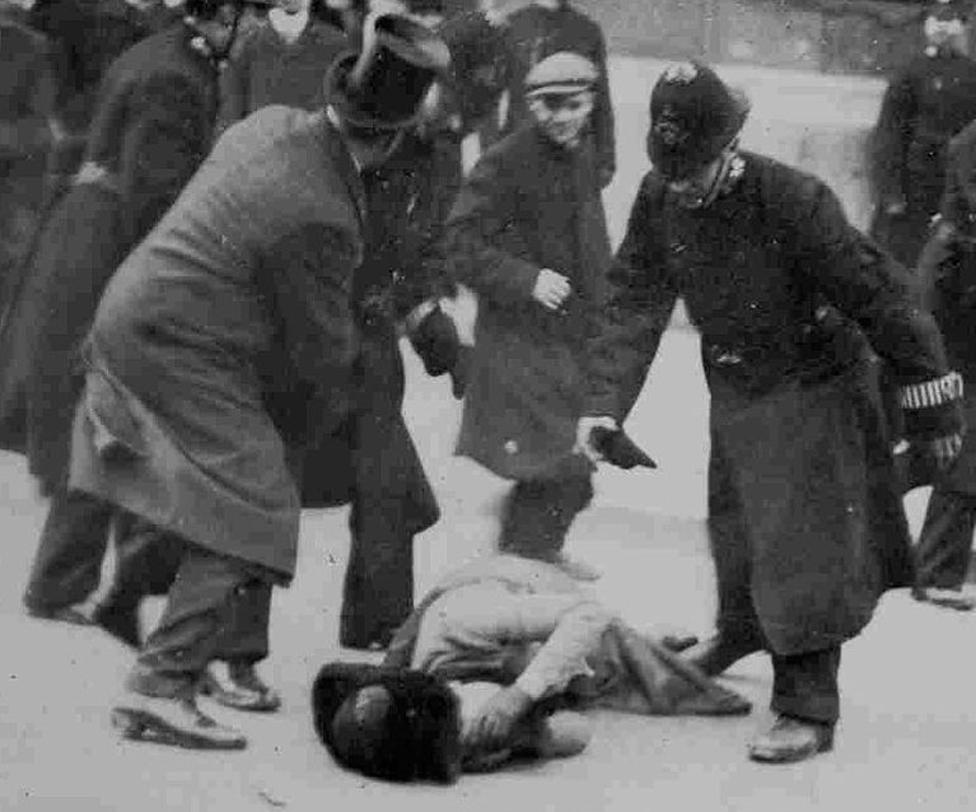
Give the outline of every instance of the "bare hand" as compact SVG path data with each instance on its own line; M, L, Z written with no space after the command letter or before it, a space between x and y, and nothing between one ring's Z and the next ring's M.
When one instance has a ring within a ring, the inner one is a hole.
M545 307L551 310L558 310L572 290L567 278L549 269L541 269L536 279L532 294L533 298Z
M470 750L485 751L502 748L506 745L516 724L531 708L532 699L516 685L500 688L483 706L462 734L462 744Z
M573 450L576 453L582 454L595 464L604 459L601 453L594 448L591 442L591 434L594 428L601 427L614 431L619 428L616 420L609 416L584 416L579 419L577 427L576 440Z

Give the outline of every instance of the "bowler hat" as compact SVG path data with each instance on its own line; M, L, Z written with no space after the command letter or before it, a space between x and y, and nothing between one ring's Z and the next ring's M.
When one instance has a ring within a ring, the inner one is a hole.
M461 756L459 701L443 680L416 670L359 663L332 662L323 666L316 677L312 692L313 721L316 732L335 760L345 767L368 776L394 781L424 780L452 784L460 774ZM362 696L368 696L368 702L361 702Z
M451 57L446 45L440 37L422 24L400 15L381 14L368 17L364 26L362 50L340 55L330 67L325 80L325 97L345 121L359 127L381 130L397 130L415 123L421 115L421 105L434 80L447 72Z
M653 88L650 101L651 126L647 141L648 154L656 170L669 179L677 180L687 177L719 156L740 131L748 115L749 105L744 96L730 89L708 66L695 62L671 65L662 74Z
M560 51L538 62L527 74L524 83L526 98L538 95L572 95L592 87L599 77L598 69L589 59L575 52Z

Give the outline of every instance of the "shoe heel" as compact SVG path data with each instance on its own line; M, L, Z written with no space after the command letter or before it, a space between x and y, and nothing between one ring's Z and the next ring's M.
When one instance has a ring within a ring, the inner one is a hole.
M117 730L122 737L128 739L142 739L146 730L146 724L138 715L128 710L122 709L113 709L111 715L111 723L113 728Z

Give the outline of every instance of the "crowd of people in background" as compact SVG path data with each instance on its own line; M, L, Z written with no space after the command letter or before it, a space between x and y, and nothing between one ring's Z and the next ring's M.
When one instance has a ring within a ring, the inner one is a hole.
M869 156L879 204L869 236L850 226L834 193L818 179L740 146L749 100L699 60L675 64L650 83L649 171L640 185L622 245L612 251L601 194L618 170L606 46L599 23L565 0L134 0L0 0L0 446L23 454L50 503L23 599L30 616L102 628L137 652L112 722L123 737L199 749L242 749L247 738L200 709L201 694L235 710L274 712L282 701L257 670L268 654L272 591L294 578L300 510L348 505L350 545L338 632L342 647L386 653L382 664L326 663L311 690L315 730L340 765L381 778L448 781L520 758L571 757L586 748L590 706L647 714L743 715L751 703L714 680L743 657L764 650L773 662L772 724L748 745L756 762L798 761L832 749L839 712L841 646L863 630L885 590L910 586L916 599L959 609L976 608L966 581L976 517L970 394L973 253L976 63L965 52L966 3L936 0L925 15L926 50L889 84ZM625 624L584 589L601 571L563 552L572 521L591 503L597 464L654 465L623 431L679 297L699 333L711 402L707 521L719 601L713 638L654 640ZM497 553L448 574L415 606L413 539L440 519L438 503L403 417L405 336L430 376L448 376L463 413L456 451L513 483L499 514ZM443 304L463 284L478 296L473 348L465 345ZM919 544L913 553L902 498L909 486L935 483ZM151 595L167 598L153 631L140 628L140 604ZM111 585L98 588L108 545L116 551ZM465 173L464 140L477 140L479 160Z

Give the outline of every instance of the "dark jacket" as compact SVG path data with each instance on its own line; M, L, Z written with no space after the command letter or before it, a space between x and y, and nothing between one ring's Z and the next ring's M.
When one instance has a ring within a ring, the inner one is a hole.
M605 39L599 25L567 3L563 3L556 11L532 4L517 11L508 18L506 29L508 63L505 70L508 95L508 112L502 128L502 135L511 133L530 118L524 95L524 80L531 69L539 62L557 52L568 51L579 53L592 61L600 73L591 125L598 172L604 175L603 181L609 182L616 168L614 117L607 72Z
M872 225L872 235L901 262L912 267L928 235L929 220L937 211L945 180L946 149L950 139L976 117L976 61L954 53L939 53L934 56L919 55L892 78L885 93L873 136L871 165L872 177L878 199L878 207ZM890 203L903 202L906 207L905 214L889 215L885 210Z
M475 347L457 452L471 457L501 476L520 479L550 476L583 466L583 459L571 453L577 420L582 408L582 379L579 361L611 254L592 155L587 149L567 150L553 144L529 124L488 151L465 182L447 225L447 248L453 273L478 294L479 308L475 329ZM531 297L536 278L544 267L568 277L573 291L560 312L549 311Z
M330 65L337 55L350 47L344 32L312 18L296 41L288 43L269 25L260 26L242 45L238 53L232 57L221 78L221 96L220 125L222 129L264 106L278 104L314 111L324 106L324 77Z
M908 582L908 530L893 474L891 443L880 404L877 359L869 353L849 352L843 335L822 330L817 318L829 304L858 326L891 369L904 402L920 405L931 382L949 373L941 338L931 316L919 308L908 274L847 223L837 198L820 180L761 156L745 153L735 175L715 202L700 211L677 208L654 173L645 177L631 214L628 230L610 274L610 290L599 329L589 344L585 414L627 416L679 295L701 335L702 360L711 395L712 456L721 460L727 475L709 485L727 491L723 508L747 541L752 600L763 632L776 653L786 654L823 648L856 634L870 617L881 590ZM946 396L944 404L905 411L909 439L946 434L962 426L957 403ZM714 492L709 501L714 523L718 500Z
M114 62L107 74L92 121L83 166L71 188L48 215L34 249L23 269L23 278L4 326L0 355L0 439L6 448L27 452L32 470L48 488L63 480L66 470L71 420L81 384L78 345L88 327L106 281L132 247L157 223L209 152L217 109L217 65L189 45L194 33L181 22L137 44Z
M951 140L948 152L946 186L940 209L939 220L919 258L918 279L923 296L932 309L943 333L950 362L962 375L966 384L964 400L968 426L976 425L976 270L976 125L970 124ZM976 495L976 443L969 433L959 458L942 480L948 489Z
M286 582L293 574L298 533L299 495L287 460L289 449L312 444L335 429L349 412L351 366L359 346L350 306L353 272L362 260L363 191L350 154L324 116L271 106L231 128L158 226L125 260L105 291L88 340L86 388L76 422L72 454L71 485L130 511L161 527L214 551L261 565ZM303 393L303 411L292 408L287 425L280 420L279 398L294 406L296 392Z
M0 73L0 314L5 308L13 281L12 275L27 250L38 219L42 199L44 174L48 151L52 141L51 125L56 87L48 43L44 37L0 12L0 37L2 41L4 69Z

